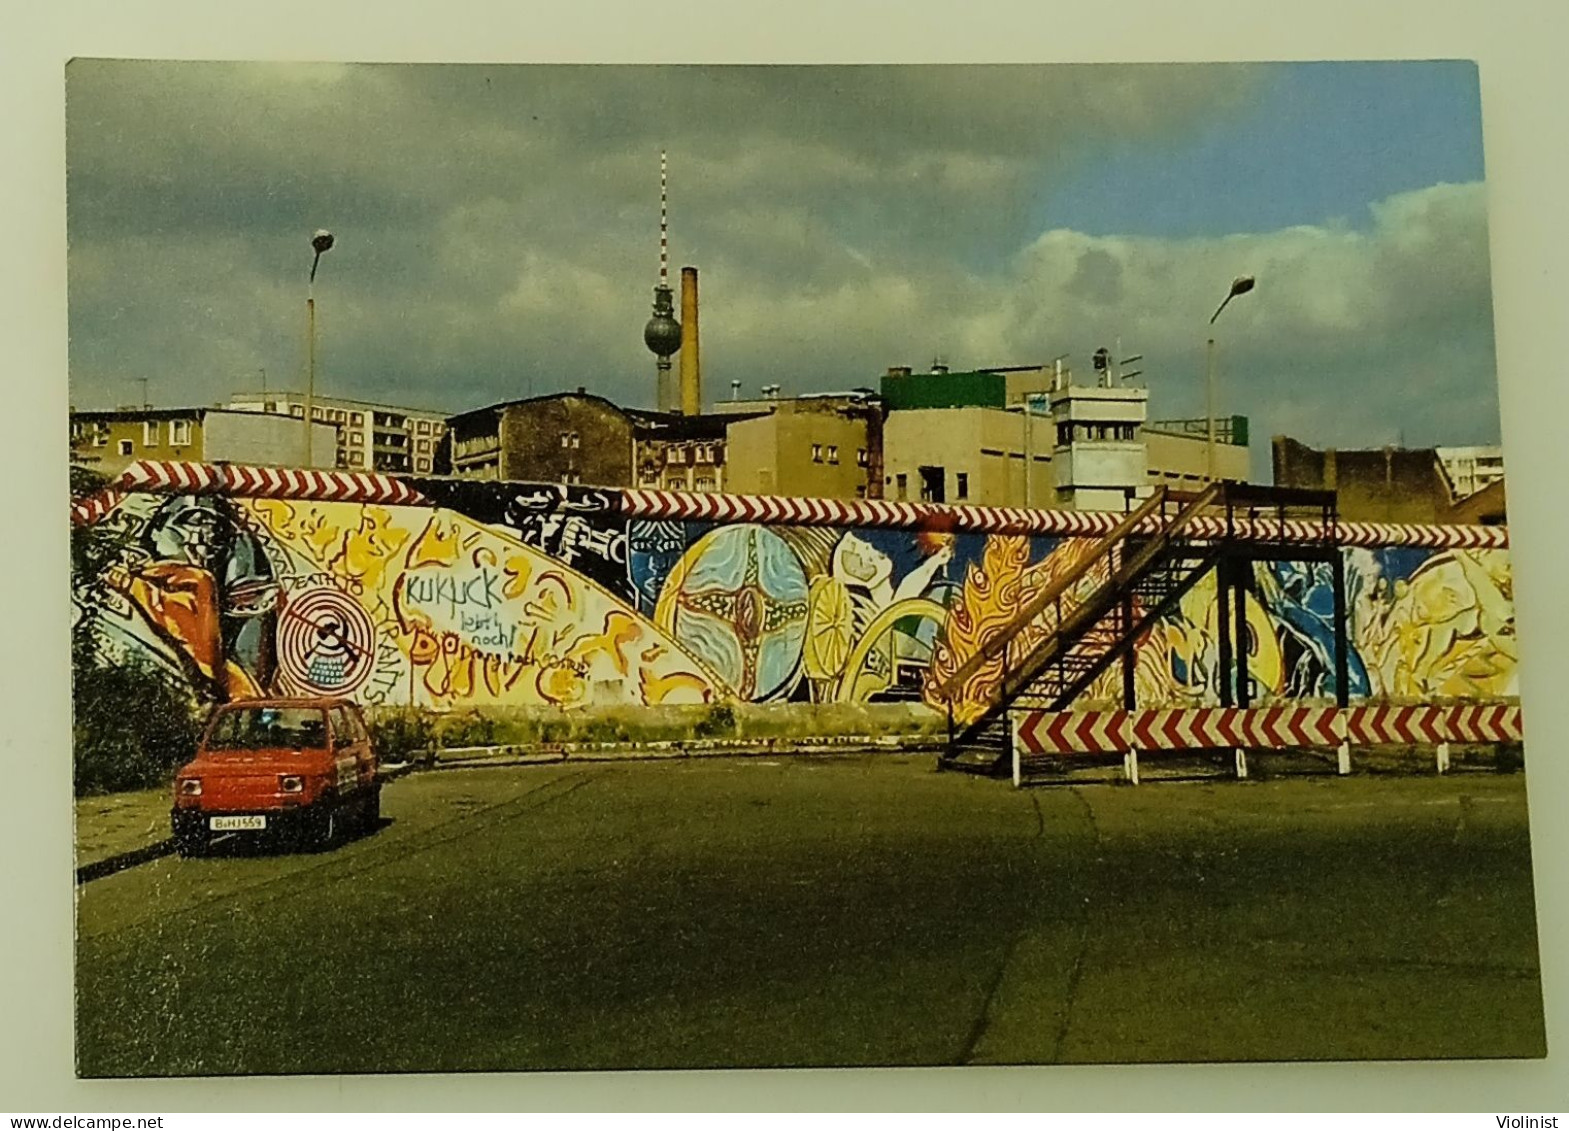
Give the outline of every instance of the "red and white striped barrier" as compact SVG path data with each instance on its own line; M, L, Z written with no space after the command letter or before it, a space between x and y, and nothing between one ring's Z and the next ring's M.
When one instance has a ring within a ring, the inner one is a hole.
M895 528L1069 537L1099 537L1111 532L1124 517L1119 513L918 503L876 499L829 499L606 488L598 491L614 501L616 511L628 518L792 525ZM419 480L374 473L143 460L132 464L110 487L123 491L218 492L241 496L424 505L430 501L414 486ZM1333 532L1342 546L1409 546L1431 548L1507 548L1507 527L1341 522ZM1204 540L1227 536L1260 541L1323 542L1330 533L1320 522L1239 519L1229 525L1224 517L1197 517L1183 530L1186 538ZM1161 521L1152 517L1137 529L1140 534L1159 532ZM73 503L73 522L96 521L98 516L82 519Z
M1520 741L1522 737L1520 710L1516 704L1480 703L1472 705L1414 706L1393 708L1357 707L1346 709L1346 728L1349 741L1362 745L1398 745L1423 743Z
M1190 708L1138 711L1017 711L1012 716L1015 747L1022 755L1120 754L1132 750L1240 748L1336 747L1347 741L1361 746L1522 741L1523 734L1519 704L1487 702L1472 704L1428 706L1373 705L1344 708L1276 706L1257 708Z
M236 496L409 505L428 504L426 497L403 479L379 473L249 466L244 465L142 460L129 465L107 490L72 503L72 524L96 522L129 492L144 491L189 494L221 493Z
M90 525L96 523L112 510L124 499L126 492L112 488L107 488L88 496L73 500L71 506L71 520L73 525Z
M621 491L621 513L634 518L742 522L765 524L894 527L1072 537L1100 537L1111 532L1124 517L1119 513L915 503L880 500L814 499L630 489ZM1431 525L1340 522L1333 532L1342 546L1411 546L1431 548L1508 548L1507 526ZM1325 541L1329 533L1322 522L1243 518L1229 524L1224 517L1197 517L1184 528L1184 537L1201 540L1230 536L1261 541ZM1150 535L1163 529L1160 520L1152 517L1139 525L1136 532Z

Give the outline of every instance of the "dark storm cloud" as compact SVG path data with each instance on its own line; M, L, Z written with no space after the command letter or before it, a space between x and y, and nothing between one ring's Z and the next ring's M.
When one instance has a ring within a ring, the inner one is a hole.
M670 149L673 262L703 269L705 361L710 391L777 380L791 390L865 384L889 363L921 364L940 352L956 365L1016 364L1089 351L1118 337L1150 357L1159 413L1195 410L1193 367L1217 284L1244 270L1260 275L1260 289L1225 315L1226 364L1250 369L1230 403L1311 429L1342 428L1331 386L1367 388L1367 364L1389 374L1389 405L1433 430L1492 412L1485 222L1480 186L1440 187L1380 203L1366 230L1303 228L1201 241L1040 233L1034 206L1102 144L1178 139L1244 114L1261 76L1249 67L503 67L120 63L78 60L67 73L72 394L79 406L124 401L144 375L160 403L213 402L267 374L272 386L296 383L303 359L303 303L309 232L327 225L339 236L318 280L321 382L329 391L454 409L580 383L636 404L650 400L652 361L639 339L656 267L657 157ZM1399 390L1418 364L1438 398L1417 404Z

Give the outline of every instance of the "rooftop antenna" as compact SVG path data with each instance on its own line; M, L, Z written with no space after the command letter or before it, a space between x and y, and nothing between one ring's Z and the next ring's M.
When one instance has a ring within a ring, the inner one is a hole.
M732 401L736 401L740 399L740 391L742 383L739 379L732 379L730 383L732 391Z
M130 379L132 383L139 383L142 389L141 408L146 409L151 407L148 397L148 392L149 378L145 377Z

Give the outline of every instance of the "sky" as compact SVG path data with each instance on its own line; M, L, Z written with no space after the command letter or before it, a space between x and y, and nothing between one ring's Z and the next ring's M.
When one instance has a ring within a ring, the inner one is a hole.
M1255 468L1267 476L1269 435L1334 447L1498 443L1499 430L1477 70L1466 62L1160 65L744 67L365 65L77 61L66 68L71 403L96 409L148 399L159 405L217 404L240 389L302 387L311 233L328 227L338 239L317 275L317 392L452 411L579 386L631 405L653 405L655 363L640 339L657 276L659 151L669 151L671 269L700 268L704 389L710 399L778 383L786 394L873 385L889 366L972 368L1043 363L1062 355L1082 375L1099 345L1139 355L1154 419L1203 415L1206 338L1215 337L1220 411L1251 417ZM1234 277L1245 273L1258 284L1208 324Z

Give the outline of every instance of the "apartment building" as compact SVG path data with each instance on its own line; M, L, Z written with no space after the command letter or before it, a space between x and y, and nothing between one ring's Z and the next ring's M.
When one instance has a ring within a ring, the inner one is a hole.
M137 460L220 462L278 466L305 466L305 437L302 417L213 407L149 408L70 412L70 461L112 477ZM312 467L334 467L338 427L324 422L312 425Z
M347 398L317 395L312 402L313 418L336 428L333 466L350 469L395 472L429 473L435 470L446 430L446 415L439 412ZM233 394L228 407L248 412L277 413L303 419L305 411L304 395L295 392L275 391Z

